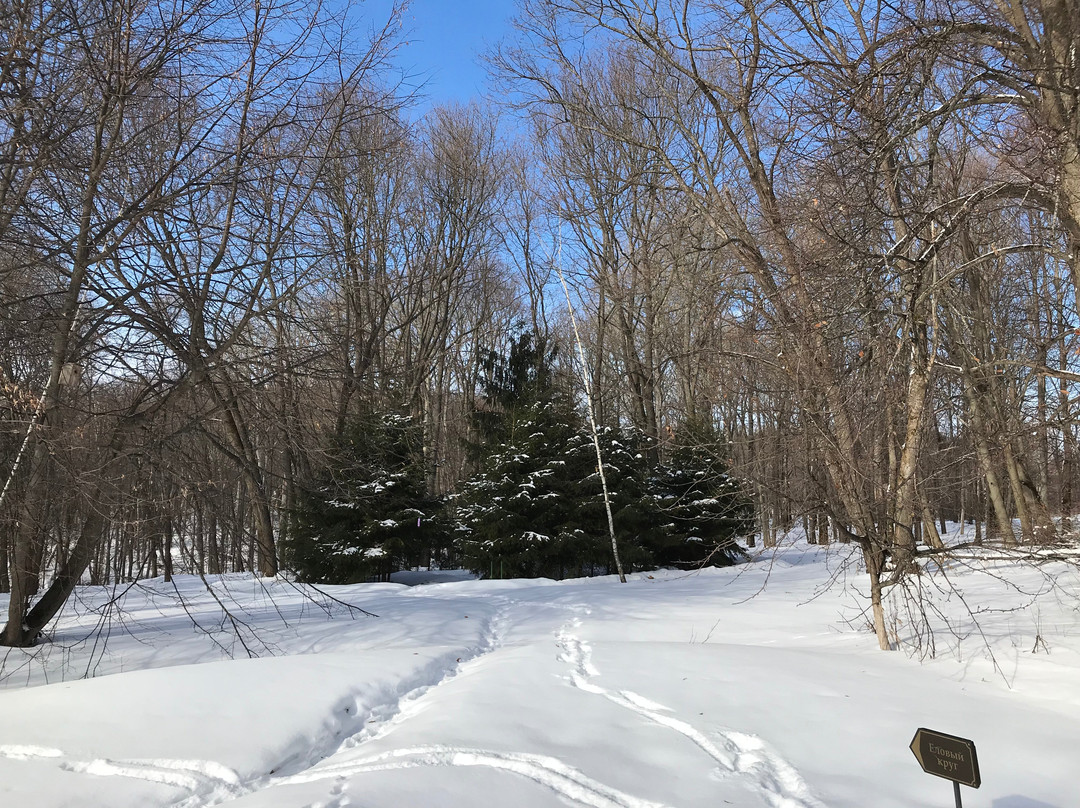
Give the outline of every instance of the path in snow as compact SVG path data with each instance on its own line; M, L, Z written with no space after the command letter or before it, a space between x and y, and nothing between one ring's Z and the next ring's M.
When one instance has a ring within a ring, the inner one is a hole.
M55 761L61 770L100 776L120 776L178 788L189 793L177 805L191 806L216 804L224 799L241 796L245 791L238 774L227 766L211 761L154 759L127 760L81 759L65 754L62 750L40 747L7 745L0 747L0 757L21 760L42 760Z
M670 709L630 691L613 692L591 681L601 673L591 661L591 647L574 632L582 626L580 620L574 618L556 633L556 643L563 650L559 658L571 666L569 679L574 686L582 691L600 696L657 724L685 736L720 765L723 772L748 776L756 789L773 808L825 808L824 804L812 796L809 787L795 768L760 738L731 730L715 730L720 740L719 746L705 734L688 723L669 715Z
M330 775L317 775L351 750L382 737L420 711L426 698L430 698L435 690L460 676L469 665L497 650L501 644L509 605L504 601L492 616L485 621L478 644L461 656L448 656L435 677L422 670L418 677L404 681L392 697L369 708L358 731L341 740L335 737L327 737L324 744L312 747L305 756L285 762L270 774L240 785L239 789L221 789L202 800L194 795L175 804L174 808L207 808L248 794L282 785L341 776L337 773ZM344 796L345 784L343 780L334 786L332 805L348 805L348 798Z
M459 657L439 680L431 684L412 687L395 701L388 702L370 711L365 725L360 731L345 739L334 753L312 761L307 768L329 759L337 754L383 737L391 732L399 725L422 710L424 701L431 697L432 691L458 677L481 658L494 653L502 645L510 606L508 602L503 601L493 616L486 621L481 636L481 641L467 656Z
M565 798L591 808L669 808L663 804L638 798L605 785L554 757L534 754L501 752L435 745L423 747L397 749L376 755L320 766L307 772L284 780L281 784L307 783L329 778L345 778L369 772L423 767L442 766L460 767L483 766L514 773L545 787Z
M604 784L553 756L442 745L431 745L401 748L372 755L358 756L359 747L386 736L410 717L422 711L427 701L434 697L433 687L412 692L398 704L394 714L372 729L363 731L345 741L337 753L300 772L268 782L265 787L311 783L327 779L338 779L335 795L342 795L348 778L365 773L423 767L484 767L517 775L536 783L568 801L592 808L671 808L664 804L636 797ZM477 654L468 661L475 662L480 656L495 652L501 645L510 605L506 600L492 621L484 654ZM562 604L529 604L531 609L539 605L580 613L589 611L585 606ZM452 677L448 676L440 685L462 673L460 667Z
M921 664L900 654L882 655L856 625L861 601L824 549L800 545L770 561L732 569L638 577L625 587L609 579L563 582L491 581L404 590L385 584L334 589L332 595L383 614L383 621L298 620L310 606L298 596L267 597L280 584L228 579L244 618L282 658L199 665L218 658L206 649L220 611L211 597L190 598L193 622L152 598L132 608L105 653L95 645L56 648L27 685L64 679L75 668L129 674L22 690L7 681L0 741L0 804L55 808L76 802L97 808L394 808L411 805L635 808L729 806L768 808L904 808L940 806L948 786L923 774L906 747L915 728L928 725L976 740L989 778L973 801L986 806L1074 806L1077 709L1075 682L1079 664L1076 569L1057 564L1034 570L980 555L949 569L951 588L931 591L932 629L950 652ZM87 588L56 631L64 639L78 636L117 595L108 589ZM180 586L201 593L203 584L193 579ZM1013 689L996 674L1000 662Z
M457 651L448 653L401 682L395 692L385 701L371 705L360 720L360 729L344 738L329 733L302 755L296 755L278 765L270 774L244 780L232 769L214 761L167 759L80 759L57 749L23 745L0 745L0 757L19 760L41 760L55 763L63 770L103 777L118 776L178 788L188 793L173 803L173 808L208 808L278 785L341 776L336 772L322 775L322 763L332 766L337 758L346 752L385 735L422 709L423 701L436 689L459 676L473 662L495 651L500 646L509 605L505 601L483 625L479 643L459 656ZM332 794L334 801L325 806L346 805L349 799L344 796L344 783L338 783Z
M174 808L208 808L278 787L333 781L332 788L315 804L323 808L342 808L349 804L349 778L367 773L418 768L481 767L513 774L537 784L566 801L591 808L668 808L664 804L633 795L598 781L553 755L436 744L415 744L370 754L365 747L388 736L440 697L439 689L475 669L478 662L504 646L512 608L527 609L529 617L535 617L537 606L549 606L575 615L554 634L561 651L558 660L571 666L567 680L581 692L596 695L655 724L686 737L714 761L724 776L738 776L772 808L824 808L796 770L760 738L729 730L717 730L708 734L673 716L670 709L629 690L612 691L599 685L590 647L578 634L582 616L590 612L585 604L529 603L497 596L495 612L484 622L478 642L464 653L451 651L401 681L385 700L367 706L363 714L352 717L353 732L344 738L329 731L310 748L280 763L271 773L245 780L232 769L214 761L154 759L74 759L59 750L25 746L0 747L0 758L53 760L61 769L97 776L119 776L173 787L186 792L172 804ZM533 642L551 634L535 635L535 625L527 640Z

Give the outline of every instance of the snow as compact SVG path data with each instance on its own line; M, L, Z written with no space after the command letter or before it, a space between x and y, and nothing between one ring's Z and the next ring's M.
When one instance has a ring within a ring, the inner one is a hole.
M952 804L951 785L922 772L907 746L919 726L969 738L977 745L983 785L962 791L966 808L1071 808L1080 804L1075 768L1080 738L1080 573L1060 561L1023 567L994 552L971 552L918 581L930 627L912 620L914 604L896 594L887 617L901 652L880 652L864 611L864 579L850 546L814 547L796 541L734 568L634 574L624 586L615 579L478 581L462 571L396 573L395 582L306 589L282 579L208 578L212 595L198 578L146 582L118 589L82 588L45 645L7 653L0 683L0 805L42 808L192 808L215 805L255 808L553 806L807 808L934 808Z
M332 499L327 502L328 506L340 509L357 509L360 507L358 503L344 500Z

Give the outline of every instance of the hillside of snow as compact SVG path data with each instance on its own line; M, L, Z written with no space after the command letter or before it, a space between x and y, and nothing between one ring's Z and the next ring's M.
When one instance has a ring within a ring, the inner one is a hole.
M954 804L951 783L923 773L907 746L919 726L972 739L978 751L983 787L962 790L966 808L1072 808L1080 805L1080 573L1061 561L1022 567L989 550L969 554L918 580L907 600L895 592L888 619L900 651L881 652L865 612L865 583L851 546L815 547L796 541L734 568L633 575L625 586L614 579L482 581L412 572L396 583L305 589L284 580L263 581L239 576L80 589L45 645L6 653L0 683L0 806L107 808L234 806L238 808L404 808L547 807L936 808Z

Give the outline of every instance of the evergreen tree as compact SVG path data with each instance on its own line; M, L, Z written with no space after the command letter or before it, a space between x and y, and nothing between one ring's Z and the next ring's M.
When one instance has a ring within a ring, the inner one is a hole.
M350 424L342 440L330 450L330 471L317 485L304 492L297 513L297 533L286 549L287 559L301 580L335 583L355 582L383 576L414 563L426 563L433 549L443 544L443 529L436 517L440 502L426 494L423 468L422 429L409 417L391 413L368 412Z
M490 356L485 364L484 397L474 421L479 439L470 447L482 469L465 484L456 502L457 546L461 559L475 571L492 577L562 577L611 572L611 555L603 493L591 435L557 384L550 366L555 355L526 332L514 343L508 357ZM626 565L632 568L731 564L743 554L734 540L752 527L749 503L737 482L727 475L716 433L700 424L683 429L683 439L664 464L650 471L639 442L611 428L601 429L599 436L609 486L614 524Z
M731 564L746 556L736 539L753 531L753 515L751 502L738 482L727 474L727 466L721 457L722 441L711 425L691 422L683 427L680 439L665 461L652 474L648 483L653 519L658 529L651 533L648 548L656 565L688 567Z
M559 388L553 366L556 355L545 340L525 331L513 344L508 356L490 354L484 366L482 403L473 416L478 439L470 448L482 468L464 486L455 511L460 526L458 548L463 560L479 573L497 577L565 577L601 563L603 544L581 521L581 483L596 468L592 447L584 441L581 421L565 394Z
M635 435L627 435L611 427L600 427L598 437L607 479L614 526L625 571L655 567L649 548L658 526L647 488L649 476L641 438ZM610 542L601 481L596 465L596 455L591 433L584 432L578 435L579 450L587 454L586 474L576 488L578 496L577 518L585 531L603 543L600 570L606 570L612 563Z
M481 363L481 402L470 415L477 439L468 446L474 459L483 460L491 446L512 439L519 424L535 416L532 411L540 403L550 403L565 411L571 410L564 396L557 388L553 367L558 351L545 339L525 330L514 342L507 357L490 350ZM575 424L578 418L573 414Z
M461 557L477 572L498 577L564 577L577 554L589 553L587 534L577 526L575 486L584 475L583 452L573 450L577 431L551 403L519 408L507 440L498 444L482 470L466 484L457 516L468 534L460 546Z

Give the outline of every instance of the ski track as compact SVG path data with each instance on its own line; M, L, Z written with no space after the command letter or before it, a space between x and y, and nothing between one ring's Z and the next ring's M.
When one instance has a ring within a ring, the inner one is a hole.
M64 756L63 751L58 749L28 745L0 745L0 757L16 760L27 760L45 758L60 758Z
M399 749L365 758L322 766L286 779L281 783L306 783L334 777L347 777L368 772L437 766L469 767L482 766L510 772L524 777L545 787L570 800L592 808L669 808L663 804L641 799L600 783L554 757L534 754L497 752L486 750L439 746L427 746Z
M56 763L61 770L98 776L122 776L181 789L189 793L176 805L187 807L201 804L202 800L236 797L244 793L240 778L235 771L224 765L211 761L160 759L114 760L102 758L78 759L57 749L27 746L0 746L0 757L17 760L43 760Z
M303 753L288 758L269 774L244 780L232 769L214 761L159 759L76 759L57 749L22 745L0 746L0 759L52 761L64 770L96 776L121 776L172 787L186 792L171 808L208 808L275 786L337 780L325 799L310 804L307 808L345 808L351 802L346 793L348 777L370 772L426 767L487 767L524 777L575 803L592 808L669 808L662 804L627 794L593 779L553 756L434 745L399 749L359 758L360 747L386 736L423 709L434 690L463 674L479 660L501 648L511 601L505 598L485 624L479 642L460 657L451 651L400 684L387 699L371 707L360 720L360 729L342 740L331 732ZM591 647L575 633L582 624L577 616L556 632L556 643L562 650L559 660L570 664L569 680L574 687L607 700L688 738L728 773L746 775L772 808L826 808L814 797L797 771L758 737L730 730L717 730L718 743L693 726L671 715L672 710L631 691L611 691L593 682L601 673L591 661ZM588 614L581 606L565 605L571 611Z
M556 643L562 650L559 659L571 666L569 680L573 686L585 692L598 695L659 725L680 733L694 743L729 773L749 776L757 790L773 808L827 808L824 804L812 796L810 789L797 770L759 737L731 730L717 730L713 733L719 737L719 746L707 735L690 724L672 716L670 709L631 691L613 692L590 681L601 673L592 662L590 646L574 633L581 625L580 619L573 619L556 633Z
M0 756L22 760L36 758L58 761L61 769L98 776L121 776L174 787L186 792L171 808L210 808L271 787L336 780L326 799L309 804L306 808L346 808L351 802L346 793L349 777L369 772L426 767L486 767L523 777L572 802L591 808L671 808L665 805L630 795L595 780L557 758L544 755L441 746L404 748L365 757L355 757L364 745L384 737L422 710L433 691L467 671L476 661L501 647L511 602L506 598L485 625L479 643L464 656L449 656L436 661L437 677L423 671L398 687L396 695L368 709L360 729L340 742L332 735L324 736L327 743L285 760L273 773L243 781L234 770L211 761L150 759L140 760L74 760L60 750L24 746L0 747ZM580 614L589 610L581 606L560 604L559 608ZM439 665L451 657L455 662Z
M422 710L425 697L438 687L458 677L481 658L493 653L502 645L510 605L504 602L486 623L482 631L480 643L466 656L458 657L442 678L433 683L411 688L400 697L377 707L372 710L360 731L345 739L333 754L357 747L388 735L398 726ZM316 765L320 761L312 760L306 768ZM324 755L321 760L333 755Z
M275 778L269 785L301 784L335 778L344 783L346 778L369 772L426 767L486 767L511 773L535 782L568 800L592 808L671 808L663 804L646 800L627 794L593 779L555 757L525 753L514 753L437 745L400 749L365 757L343 754L389 734L399 725L423 709L425 698L433 688L419 688L398 703L393 714L347 739L336 753L291 776ZM510 602L506 600L486 629L480 652L461 664L455 676L482 656L492 652L501 646ZM583 607L558 605L564 609L580 614ZM337 803L331 803L326 808L337 808Z
M65 762L60 765L62 769L99 776L121 776L174 787L189 793L176 804L184 807L200 805L209 800L240 797L244 792L240 777L232 769L211 761L155 759L114 761L105 759L97 759L84 762Z
M421 709L423 698L442 685L456 678L476 660L497 650L501 643L509 604L506 600L485 623L478 643L463 654L452 650L400 684L388 699L371 707L361 719L361 729L342 740L331 732L323 736L323 743L314 745L304 753L287 758L268 774L244 780L232 769L214 761L166 759L140 759L114 760L103 758L80 759L57 749L24 745L0 745L0 757L15 760L47 760L55 763L63 770L97 776L120 776L182 789L186 794L172 804L172 808L209 808L264 789L291 782L302 782L343 776L335 770L328 774L306 774L313 771L331 770L318 765L332 762L335 756L388 734ZM350 803L344 792L346 783L342 779L331 792L329 802L316 802L309 808L343 808ZM606 807L623 803L595 803Z

